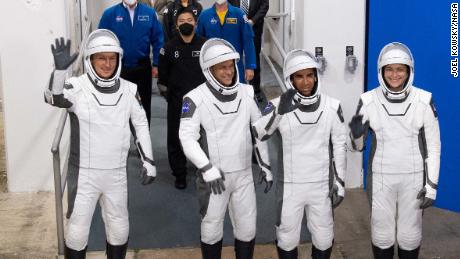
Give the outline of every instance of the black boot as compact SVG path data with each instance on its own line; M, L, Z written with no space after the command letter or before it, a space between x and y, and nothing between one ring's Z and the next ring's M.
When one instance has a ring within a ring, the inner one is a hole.
M176 176L175 184L175 188L180 189L185 189L187 186L186 175L180 175Z
M298 251L297 247L292 250L288 251L284 250L277 246L277 250L279 258L282 259L297 259L298 257Z
M313 245L312 246L312 251L311 255L313 259L329 259L331 255L332 250L332 246L325 250L320 250Z
M372 244L372 248L374 256L375 259L393 259L394 253L394 246L392 246L386 249L382 249Z
M252 259L253 257L255 242L255 238L250 241L246 242L235 239L235 248L234 246L235 251L236 259Z
M399 247L398 248L398 253L399 259L418 259L419 252L420 248L420 246L413 250L404 250Z
M67 259L85 259L86 257L86 251L87 247L86 247L82 250L78 251L70 248L65 245L64 254L64 258Z
M126 255L128 242L122 245L117 245L119 246L112 245L107 242L106 245L106 251L107 259L124 259Z
M211 245L201 242L201 246L202 258L205 259L219 259L221 258L222 244L222 240L220 240L220 241L216 243Z

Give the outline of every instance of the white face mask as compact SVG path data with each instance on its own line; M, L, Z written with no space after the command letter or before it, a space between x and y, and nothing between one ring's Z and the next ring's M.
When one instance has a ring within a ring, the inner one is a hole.
M125 4L130 6L136 4L137 0L123 0Z
M223 4L228 1L226 0L215 0L215 3L219 5Z

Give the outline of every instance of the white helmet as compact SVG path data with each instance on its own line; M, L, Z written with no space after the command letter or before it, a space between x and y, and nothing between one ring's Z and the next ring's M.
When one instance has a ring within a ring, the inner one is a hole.
M108 30L104 29L98 29L90 33L86 41L84 51L84 63L86 71L94 83L101 87L111 87L115 85L119 78L121 70L121 63L123 52L118 39L114 33ZM112 77L108 79L101 78L96 72L91 63L90 57L94 54L101 52L114 52L118 53L118 62L116 70Z
M288 52L284 61L283 75L287 89L293 89L297 91L296 95L293 97L296 101L303 105L310 105L315 103L318 101L320 94L320 81L317 72L320 66L315 56L305 50L300 49L296 49ZM291 75L300 70L306 69L308 68L314 68L317 80L310 96L304 96L295 88L290 79Z
M203 73L207 80L214 89L224 95L230 95L236 92L239 84L239 76L237 64L239 60L240 56L233 46L227 41L223 39L215 38L211 38L205 42L201 49L200 56L200 65L202 69ZM234 60L235 70L233 84L229 86L225 86L220 83L211 73L210 68L215 65L229 60Z
M412 87L414 75L414 60L412 55L408 47L401 43L397 42L393 42L386 45L381 51L378 60L378 79L380 84L383 88L384 93L387 98L391 100L401 100L405 99L408 95ZM409 72L409 77L401 91L394 91L389 88L386 83L383 77L383 67L390 64L403 64L409 67L408 74Z

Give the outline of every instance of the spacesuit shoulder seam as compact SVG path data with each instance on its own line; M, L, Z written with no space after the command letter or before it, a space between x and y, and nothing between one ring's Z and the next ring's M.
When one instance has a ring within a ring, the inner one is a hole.
M375 90L376 89L369 91L362 94L361 93L361 97L360 97L362 101L363 105L363 106L367 106L373 102L373 94Z
M252 85L245 84L241 84L239 87L243 88L244 90L250 98L253 98L254 96L254 91Z
M202 92L202 87L203 85L201 85L187 93L184 97L185 98L187 97L191 99L196 106L197 107L201 105L202 101L202 96L200 92L201 90ZM206 85L203 86L207 87L206 86Z
M430 105L431 100L432 96L432 93L422 89L415 87L414 86L414 90L418 91L420 97L419 97L421 102L426 105Z

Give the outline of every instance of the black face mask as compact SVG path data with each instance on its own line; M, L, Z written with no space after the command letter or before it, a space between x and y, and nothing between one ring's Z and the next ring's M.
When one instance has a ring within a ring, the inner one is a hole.
M180 25L179 28L180 33L185 36L189 36L193 33L194 27L195 26L189 23L184 23Z

